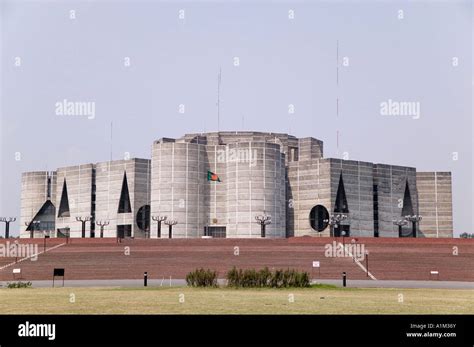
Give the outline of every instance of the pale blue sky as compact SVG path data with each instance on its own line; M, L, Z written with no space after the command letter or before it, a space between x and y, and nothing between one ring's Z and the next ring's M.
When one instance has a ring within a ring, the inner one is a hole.
M118 160L128 151L134 157L150 157L151 141L161 137L179 137L185 132L216 131L216 84L218 69L222 68L221 113L221 130L247 130L289 132L298 137L309 136L324 140L325 157L340 157L346 150L350 159L413 166L422 171L453 171L455 233L473 230L472 62L472 1L466 1L292 1L202 1L198 2L160 1L4 1L1 8L1 139L0 216L19 216L21 171L52 170L60 166L108 160L110 156L110 121L114 127L113 158ZM63 100L96 102L96 118L55 116L55 103ZM389 100L421 102L421 118L416 120L406 116L380 116L380 103ZM336 85L336 41L339 45L339 86ZM288 115L288 104L295 104L295 114ZM185 114L178 113L178 104L185 104ZM295 10L295 19L288 20L289 9ZM130 57L131 67L124 67L124 57ZM180 8L185 10L185 20L178 18ZM235 56L240 58L240 67L233 66ZM342 66L343 57L349 57L349 66ZM70 19L70 10L76 10L76 19ZM15 66L15 57L21 57L21 66ZM21 161L15 161L15 152L21 152ZM339 116L335 113L337 97L339 101ZM453 57L458 57L459 66L453 66ZM453 160L453 152L458 152L458 161ZM399 19L399 10L403 10L404 19ZM339 149L336 145L337 131L339 135Z

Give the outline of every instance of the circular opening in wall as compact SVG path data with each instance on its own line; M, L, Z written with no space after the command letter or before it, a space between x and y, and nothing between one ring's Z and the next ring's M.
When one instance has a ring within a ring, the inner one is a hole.
M318 231L316 232L321 232L326 229L329 223L328 221L329 219L329 213L327 209L322 205L315 205L311 210L309 216L310 224L313 230Z
M140 207L137 213L136 218L136 222L139 229L143 231L149 231L150 225L150 205L142 205L144 206Z

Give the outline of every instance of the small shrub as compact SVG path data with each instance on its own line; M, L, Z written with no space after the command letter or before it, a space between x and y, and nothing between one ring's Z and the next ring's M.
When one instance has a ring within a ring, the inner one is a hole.
M228 271L226 276L227 278L227 285L231 287L236 287L239 281L238 276L239 276L238 271L235 266L230 270Z
M217 287L217 272L209 269L205 270L202 268L191 272L186 275L186 282L188 286L195 287Z
M23 282L20 281L16 282L11 282L7 283L7 288L30 288L32 286L32 282Z
M271 276L272 278L272 274L269 270L268 267L263 268L265 269L260 270L258 274L257 285L259 287L268 287L270 282Z
M281 286L282 278L283 271L278 269L272 275L272 277L270 281L271 283L271 287L275 288L279 288Z
M311 280L308 272L302 272L296 274L296 278L295 280L297 285L295 286L300 287L310 287L311 283Z
M257 281L257 272L253 269L247 269L243 271L242 286L245 287L256 287Z
M278 288L301 287L310 287L310 278L308 272L300 272L293 269L281 270L283 269L278 269L272 272L266 267L258 271L251 269L244 270L233 267L232 269L228 271L226 275L227 281L227 286L232 287L252 288L259 287L261 288L266 287Z

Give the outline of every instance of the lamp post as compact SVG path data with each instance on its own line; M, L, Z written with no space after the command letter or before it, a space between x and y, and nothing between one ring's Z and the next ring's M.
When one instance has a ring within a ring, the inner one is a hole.
M338 213L331 215L329 219L325 219L324 222L327 222L330 226L330 236L334 237L334 228L337 228L343 221L347 219L347 215Z
M103 220L105 221L100 220L95 223L99 226L100 226L100 238L103 238L104 227L109 225L111 223L107 220Z
M418 215L408 215L404 217L407 221L412 222L412 237L416 238L417 236L417 229L416 224L420 222L422 220L422 216Z
M394 220L392 221L394 225L397 225L398 227L399 238L403 237L402 232L402 228L403 226L408 224L408 221L405 219L401 219L397 220Z
M351 245L354 246L355 246L356 242L355 239L352 239L351 241ZM355 251L352 257L354 264L355 262ZM353 247L352 249L354 249Z
M270 215L266 215L265 210L263 215L257 215L255 216L255 220L260 224L261 228L261 237L264 238L266 237L266 225L271 224L271 217Z
M366 265L367 273L367 277L369 277L369 262L368 255L369 257L369 252L367 249L365 252Z
M342 231L341 234L343 242L343 246L345 250L345 240L346 232L344 231Z
M87 222L91 220L91 216L87 216L83 217L84 216L78 216L80 217L76 217L76 221L81 222L82 224L82 238L85 238L85 226Z
M0 220L0 222L4 222L5 224L5 239L8 239L9 237L9 226L11 222L15 222L16 220L16 218L14 217L1 217Z
M172 237L172 229L173 225L175 225L179 223L175 220L166 220L164 223L169 226L169 239L173 238Z
M46 252L46 239L50 237L50 235L51 231L49 230L45 230L43 231L44 237L43 252Z
M66 237L66 244L70 243L69 242L70 233L70 229L68 225L65 227Z
M16 248L15 249L15 263L17 263L18 259L18 253L19 251L18 246L19 248L18 244L18 240L15 240L14 243Z
M157 238L161 238L161 223L166 221L167 220L167 216L163 216L157 215L159 216L152 216L152 220L157 222Z
M30 233L30 238L34 238L34 231L36 230L36 226L40 224L40 221L33 220L29 225L26 221L25 224L26 227L31 226Z

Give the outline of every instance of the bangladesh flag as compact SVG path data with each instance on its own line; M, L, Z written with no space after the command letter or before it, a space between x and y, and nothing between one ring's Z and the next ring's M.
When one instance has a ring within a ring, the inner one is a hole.
M221 182L221 181L217 174L214 173L210 171L208 171L207 174L207 180L210 181L214 181Z

